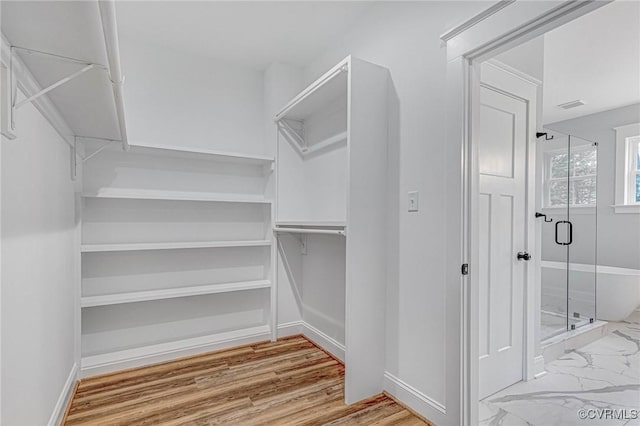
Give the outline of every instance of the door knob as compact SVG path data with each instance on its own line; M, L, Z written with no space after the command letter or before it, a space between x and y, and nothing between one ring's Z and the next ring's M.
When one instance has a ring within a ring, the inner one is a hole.
M518 252L517 255L517 259L521 261L524 260L524 261L528 261L531 259L531 255L527 252Z

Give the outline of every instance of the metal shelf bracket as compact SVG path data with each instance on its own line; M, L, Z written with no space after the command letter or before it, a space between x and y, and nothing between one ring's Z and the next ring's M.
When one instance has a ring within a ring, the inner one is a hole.
M113 83L108 67L104 65L83 60L27 48L16 46L10 46L9 81L9 103L10 107L9 116L9 125L11 131L15 131L16 126L15 121L15 111L28 104L36 101L50 92L93 69L98 69L106 72L109 80ZM18 102L17 99L17 86L16 65L18 60L16 51L21 51L30 55L42 55L58 61L83 65L81 69L59 80ZM71 150L71 177L73 181L77 179L79 159L82 164L101 152L113 142L118 142L123 144L123 150L126 145L122 140L108 139L97 137L74 135ZM91 139L105 142L107 143L86 157L82 157L79 153L77 147L78 139Z
M11 92L11 105L12 111L11 115L12 129L15 130L15 124L13 119L14 111L31 102L33 102L42 96L87 72L93 69L100 69L108 73L107 67L103 65L80 60L63 56L15 46L10 46L10 68ZM17 103L17 80L14 74L14 68L16 50L20 50L30 54L37 54L55 58L62 61L80 64L86 65L79 70L59 80L36 93Z

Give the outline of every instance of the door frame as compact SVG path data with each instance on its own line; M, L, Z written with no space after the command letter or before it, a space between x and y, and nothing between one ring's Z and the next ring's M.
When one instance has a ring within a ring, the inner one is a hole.
M538 334L536 308L539 304L539 294L540 286L537 274L540 264L537 233L540 223L534 220L536 205L536 131L541 125L538 108L542 87L542 82L492 58L486 62L473 64L472 83L472 98L479 101L471 104L470 185L469 198L471 229L470 264L477 265L479 261L479 190L478 143L472 138L479 133L480 124L479 111L480 88L485 87L524 102L526 106L526 121L527 131L525 143L524 234L524 247L514 247L514 251L526 251L532 254L532 260L525 264L522 305L523 309L522 336L522 380L530 380L544 372L544 359L538 354L539 348L536 338ZM470 285L479 296L479 275L470 273ZM478 298L473 298L470 303L478 302L470 307L477 318L479 306ZM478 334L477 326L471 333Z
M545 33L607 4L613 0L559 0L555 2L500 0L492 6L446 32L441 37L446 49L447 62L446 145L447 182L446 189L449 194L460 194L447 198L446 209L448 218L445 229L448 241L446 247L447 267L446 282L446 348L447 360L446 371L447 383L445 397L447 424L472 426L478 424L478 305L478 288L472 284L476 281L472 253L473 242L477 241L477 225L473 223L472 209L475 205L472 199L473 189L473 113L475 104L477 109L479 86L478 65L496 55ZM468 264L468 275L460 266Z

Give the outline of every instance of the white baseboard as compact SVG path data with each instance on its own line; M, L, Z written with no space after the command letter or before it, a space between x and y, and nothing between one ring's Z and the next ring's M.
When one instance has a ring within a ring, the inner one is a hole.
M345 345L332 338L323 332L307 323L302 320L302 334L310 340L327 351L344 363L345 357Z
M388 372L384 372L384 390L416 412L432 422L436 424L446 424L446 410L444 405L436 401Z
M47 426L58 426L62 423L67 407L71 400L77 379L78 373L78 363L74 363L64 384L55 406L47 424Z
M110 353L84 357L82 360L81 377L87 377L166 362L180 358L268 340L272 337L269 326L258 326L250 328L220 333L213 335L187 339L180 341L165 343Z
M292 322L282 323L277 326L277 337L279 338L291 336L298 335L303 333L303 321L294 321Z
M535 379L537 379L543 377L547 372L545 368L545 364L544 357L543 355L539 355L535 357L534 356L533 367L533 374Z

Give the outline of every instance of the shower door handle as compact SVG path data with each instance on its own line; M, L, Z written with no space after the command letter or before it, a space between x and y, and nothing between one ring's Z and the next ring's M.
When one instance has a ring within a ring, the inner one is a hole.
M555 225L555 240L556 244L561 245L571 245L573 240L572 233L572 224L570 221L562 220L561 221L557 221ZM558 232L560 223L561 224L567 224L568 226L568 241L564 242L560 242L558 238Z

